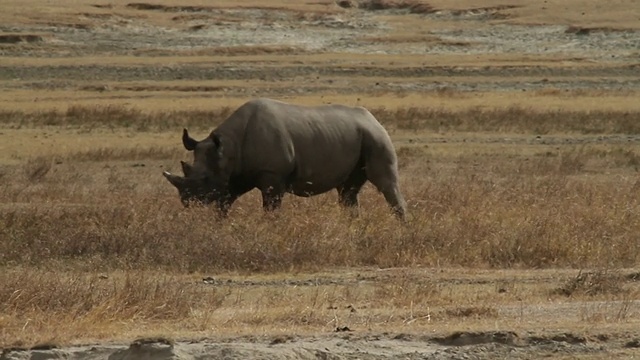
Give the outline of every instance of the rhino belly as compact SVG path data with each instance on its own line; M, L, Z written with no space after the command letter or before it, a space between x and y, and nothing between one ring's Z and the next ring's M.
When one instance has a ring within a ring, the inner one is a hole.
M305 169L301 171L296 171L296 175L291 180L288 191L298 196L311 196L324 193L336 188L345 182L357 166L358 161L350 161L348 165L340 166L335 163L327 167L311 169Z
M305 197L321 194L331 190L335 188L339 185L339 182L331 183L326 183L319 184L312 181L306 181L304 182L295 182L290 186L289 192L295 195Z

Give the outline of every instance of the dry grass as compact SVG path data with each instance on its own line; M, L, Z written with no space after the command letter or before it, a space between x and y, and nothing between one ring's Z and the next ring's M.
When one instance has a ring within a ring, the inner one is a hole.
M108 269L163 269L167 271L267 271L312 270L341 266L452 266L456 265L504 268L516 267L631 266L637 261L640 253L634 237L640 226L634 215L639 204L636 196L637 182L633 176L603 177L592 171L633 173L638 161L637 152L603 151L582 146L518 156L508 154L438 155L437 149L414 147L399 151L405 196L409 200L411 218L404 227L389 214L382 198L369 185L362 196L362 215L354 220L337 210L334 193L308 199L288 197L282 210L276 215L262 215L257 192L250 193L237 204L228 220L218 220L210 208L182 210L173 188L161 178L157 161L169 160L170 166L178 166L176 156L169 151L149 149L100 149L54 158L40 158L26 164L6 167L0 200L5 204L0 215L0 264L47 266L52 263L67 262ZM125 168L100 164L143 159L147 166Z
M444 132L486 132L520 134L550 134L554 133L593 134L640 134L640 113L633 111L602 110L598 111L563 110L538 110L517 106L512 106L507 108L473 108L457 111L447 109L427 107L400 107L396 108L374 107L369 109L384 126L391 130L395 129L415 131ZM226 106L210 110L183 110L148 112L129 106L95 106L73 105L64 110L25 111L15 110L0 110L0 122L4 127L19 128L34 128L50 126L79 127L86 129L103 128L131 128L140 131L158 131L183 127L210 129L230 115L234 108Z
M146 113L132 107L116 106L75 106L71 105L64 111L57 110L41 111L28 114L21 111L0 111L0 123L7 127L21 128L26 127L45 127L49 126L64 127L80 127L85 129L100 128L132 128L139 131L150 130L159 130L184 126L201 128L206 127L210 128L230 115L235 109L228 107L223 107L213 111L191 111L177 110L169 112L164 111L151 113Z
M368 185L361 197L361 215L354 219L338 210L335 193L307 199L286 197L283 209L272 216L261 213L259 195L254 192L239 200L228 219L221 220L208 208L182 209L174 189L160 176L161 166L175 166L182 155L178 134L171 134L173 148L155 145L133 146L128 139L53 155L34 150L27 160L1 167L0 204L0 289L0 346L58 345L159 335L177 338L193 338L223 334L297 334L327 332L345 326L356 331L423 332L429 329L480 329L490 327L568 326L566 320L530 317L504 311L526 299L527 303L546 302L551 290L563 288L563 277L553 277L559 284L513 280L500 286L477 269L616 268L636 265L640 252L635 237L639 230L636 170L640 149L627 144L539 145L532 147L506 143L498 146L483 142L481 134L466 137L474 143L402 143L398 144L403 188L410 205L411 219L403 226L388 212L383 199ZM130 116L147 118L147 124L166 120L141 111L101 112L89 107L57 114L74 119L46 129L52 137L59 136L52 129L74 130L116 119L114 126L130 126ZM571 298L618 299L621 294L632 300L635 293L621 279L593 278L572 288ZM628 300L620 305L582 310L581 317L591 323L633 326L634 304ZM453 281L439 279L436 271L415 274L419 268L470 267L469 274ZM383 269L406 267L404 272L352 273L366 267ZM306 273L320 274L336 269L346 269L328 279L316 274L304 280ZM189 123L210 131L210 118L206 121ZM137 132L139 138L153 138L155 133ZM552 296L566 300L566 293L553 292ZM213 285L201 280L213 274ZM512 136L499 130L493 136ZM176 118L189 119L188 112Z
M254 333L258 329L269 329L269 333L299 334L319 329L327 331L344 326L359 330L398 327L416 327L428 324L428 304L436 304L434 296L424 297L416 289L429 285L410 283L402 276L396 278L407 287L388 290L386 286L374 280L359 286L352 282L340 284L296 282L297 286L283 286L268 280L256 281L253 286L244 286L232 278L214 286L206 284L195 276L178 276L154 275L149 272L131 271L112 273L108 276L104 275L58 271L54 278L42 270L15 268L0 274L0 283L4 284L0 292L0 335L0 346L27 347L37 344L64 345L73 339L82 341L159 335L174 337ZM157 326L171 322L171 327ZM386 297L376 297L383 292Z
M0 327L2 328L0 346L28 346L45 343L56 345L68 342L70 338L87 338L87 330L93 340L117 336L124 330L131 329L136 322L155 323L174 321L181 321L192 316L194 310L214 312L220 305L225 295L213 288L196 287L193 282L189 282L170 276L159 276L141 272L116 274L110 277L94 274L82 274L58 272L56 277L51 277L48 271L17 268L3 271L0 277L0 282L3 286L0 292Z

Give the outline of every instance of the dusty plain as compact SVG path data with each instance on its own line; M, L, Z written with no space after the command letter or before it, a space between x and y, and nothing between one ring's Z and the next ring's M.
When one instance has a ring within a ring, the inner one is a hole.
M1 359L260 358L356 359L635 358L640 357L640 181L640 10L634 0L376 1L248 1L0 0L0 337ZM360 217L353 218L339 210L334 193L306 199L289 196L276 214L262 214L258 193L251 192L236 203L228 219L218 219L212 209L183 209L174 188L161 177L162 170L179 171L179 160L190 160L179 139L183 126L202 139L237 106L253 97L268 97L304 104L340 103L368 107L390 132L399 155L402 186L411 213L406 224L399 224L389 213L381 196L369 184L361 195Z

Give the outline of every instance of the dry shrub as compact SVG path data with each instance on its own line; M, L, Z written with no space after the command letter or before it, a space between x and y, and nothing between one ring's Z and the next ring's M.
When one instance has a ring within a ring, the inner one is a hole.
M204 6L171 6L158 4L146 3L129 3L125 7L137 10L146 10L170 12L210 12L216 10L216 7Z
M516 170L519 175L535 175L552 173L562 175L573 175L582 173L587 163L592 157L587 152L584 147L574 146L567 146L564 150L548 151L519 162ZM495 171L506 172L507 168L499 170L494 168ZM509 168L511 168L511 164L500 164Z
M499 314L497 310L493 307L489 306L473 306L469 307L457 307L446 309L443 313L444 317L449 318L472 318L476 319L487 318L497 318Z
M614 166L619 167L630 167L637 168L640 164L640 154L638 154L632 149L622 146L609 146L605 149L593 149L585 150L586 155L594 158L601 159Z
M587 27L571 25L565 29L565 33L569 34L582 35L588 35L594 32L606 33L617 32L630 32L633 30L627 29L621 29L610 27Z
M358 7L362 9L374 11L385 10L409 10L410 13L425 14L434 12L436 10L426 2L414 0L365 0L359 2Z
M46 157L39 157L30 159L25 163L24 168L24 174L27 181L32 182L39 182L43 180L45 176L49 173L52 167L52 160Z
M43 36L34 34L0 34L0 44L15 44L23 42L26 43L35 43L44 41Z
M374 295L376 300L386 306L395 307L409 307L423 305L428 305L432 300L440 295L440 286L429 279L422 279L411 276L403 272L399 277L394 277L392 281L385 280L376 282L374 289Z
M350 8L354 8L358 6L354 1L348 0L340 0L336 1L336 3L339 7L348 9Z
M569 280L561 287L552 291L553 294L558 294L568 296L576 296L615 295L625 294L629 291L624 288L624 277L617 273L604 270L590 272L579 272L576 277Z

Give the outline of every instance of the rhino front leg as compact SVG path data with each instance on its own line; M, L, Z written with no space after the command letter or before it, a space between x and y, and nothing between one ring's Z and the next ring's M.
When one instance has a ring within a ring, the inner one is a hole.
M238 196L232 195L231 195L226 198L218 202L218 209L220 214L223 218L227 217L230 209L233 203L237 200Z
M281 193L276 193L272 191L272 192L266 191L268 192L262 192L263 202L263 209L266 211L272 211L279 208L281 206L283 194Z
M402 220L405 220L406 208L406 203L401 193L397 184L381 191L397 217Z
M263 209L266 211L272 211L279 208L281 205L282 201L285 191L285 187L283 183L273 176L264 176L259 183L258 187L262 193L263 203Z
M400 190L395 162L388 161L390 162L372 163L366 168L369 179L378 190L383 194L385 199L390 206L397 217L402 220L405 220L406 210L406 203Z

